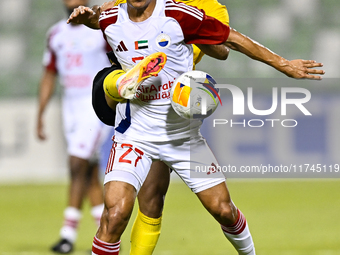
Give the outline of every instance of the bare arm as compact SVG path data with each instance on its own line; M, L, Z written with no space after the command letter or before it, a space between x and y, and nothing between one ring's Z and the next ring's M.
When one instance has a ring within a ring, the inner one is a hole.
M45 140L46 136L44 130L43 114L44 114L46 107L54 91L55 85L56 73L52 71L48 70L46 70L42 77L41 82L40 80L39 97L39 106L37 120L37 125L36 129L37 135L40 140Z
M90 28L95 29L100 29L99 22L99 18L101 11L99 6L96 5L92 7L92 8L84 6L80 6L74 9L72 13L66 23L83 24Z
M316 67L321 67L324 65L321 63L317 63L313 60L306 60L298 59L289 61L271 51L267 48L248 37L242 34L231 28L230 34L228 39L224 44L232 49L240 52L255 60L257 60L267 64L273 67L277 70L281 72L290 77L298 79L313 79L318 80L322 79L320 75L322 75L326 72L323 70L312 69Z
M112 0L114 1L105 2L100 6L96 5L91 8L89 7L84 6L80 6L74 9L74 10L67 21L67 23L82 24L83 24L90 28L95 29L100 29L99 22L99 17L102 11L104 11L110 8L114 7L116 0Z
M222 44L218 45L210 45L200 44L196 44L196 45L202 52L211 57L221 60L226 60L228 57L229 53L229 49L226 45Z

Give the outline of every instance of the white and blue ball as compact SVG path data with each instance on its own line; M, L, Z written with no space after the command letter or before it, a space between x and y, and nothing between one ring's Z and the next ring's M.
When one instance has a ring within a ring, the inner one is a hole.
M218 88L216 88L216 83L212 76L207 73L202 71L194 70L182 74L174 81L174 85L172 87L170 96L171 100L171 104L176 113L182 117L186 119L203 119L209 116L216 110L218 106L221 101Z

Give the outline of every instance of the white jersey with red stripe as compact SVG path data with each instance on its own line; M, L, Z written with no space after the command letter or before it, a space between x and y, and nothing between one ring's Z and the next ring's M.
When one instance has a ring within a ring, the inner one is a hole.
M63 92L62 109L64 133L67 141L67 148L68 154L74 156L85 159L89 159L94 156L101 145L102 139L106 138L107 134L110 130L97 118L91 104L92 98L92 85L93 79L99 70L111 65L105 53L110 49L101 32L90 29L82 25L68 25L65 20L61 20L50 29L48 33L48 41L44 56L43 63L46 69L56 72L59 76L60 82L63 87Z
M183 119L177 115L171 107L170 98L170 89L175 79L183 73L192 70L193 62L193 56L192 43L211 44L220 44L227 40L229 33L229 27L215 19L205 15L204 11L172 0L157 0L155 8L151 16L147 20L140 22L134 22L130 20L127 9L127 4L121 4L102 13L99 19L100 26L108 42L115 53L124 70L132 68L138 61L155 52L164 52L168 58L164 67L157 77L152 77L144 81L139 88L137 98L124 103L118 104L116 118L116 136L143 141L167 141L190 137L190 132L197 132L201 124L199 120L191 121Z
M57 72L60 80L60 83L63 87L63 92L66 97L70 97L91 96L92 86L93 79L97 72L105 67L110 66L110 63L106 55L106 54L110 49L103 37L101 32L90 29L83 25L71 25L66 23L66 20L61 20L50 29L48 33L48 38L47 47L44 54L43 65L48 69Z

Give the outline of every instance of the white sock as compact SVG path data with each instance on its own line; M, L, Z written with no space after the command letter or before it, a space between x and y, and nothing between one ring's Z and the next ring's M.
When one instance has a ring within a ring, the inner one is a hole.
M91 211L91 215L92 215L98 227L100 226L100 221L104 207L104 204L102 204L92 207Z
M77 229L79 221L81 218L81 212L79 209L72 207L67 207L64 211L64 224L60 231L60 234L61 238L66 239L72 243L74 243L76 239L77 235Z
M244 216L241 211L238 210L238 218L236 222L231 226L225 226L221 225L224 234L238 252L241 255L255 255L255 249L251 234L250 233L247 222Z

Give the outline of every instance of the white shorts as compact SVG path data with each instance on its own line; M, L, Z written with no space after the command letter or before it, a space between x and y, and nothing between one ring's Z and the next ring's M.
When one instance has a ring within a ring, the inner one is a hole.
M92 107L91 95L86 97L74 98L63 98L63 126L67 144L67 151L69 155L85 159L89 159L97 153L102 143L107 137L111 128L105 125L98 119Z
M124 140L120 141L115 137L113 143L105 174L104 184L111 181L120 181L128 183L134 186L138 192L145 180L150 169L152 162L158 160L162 161L175 171L193 192L197 193L217 185L225 181L225 176L220 172L214 170L218 163L203 137L197 137L193 139L183 139L174 141L162 142L140 142ZM197 166L200 169L209 169L212 171L197 172Z

